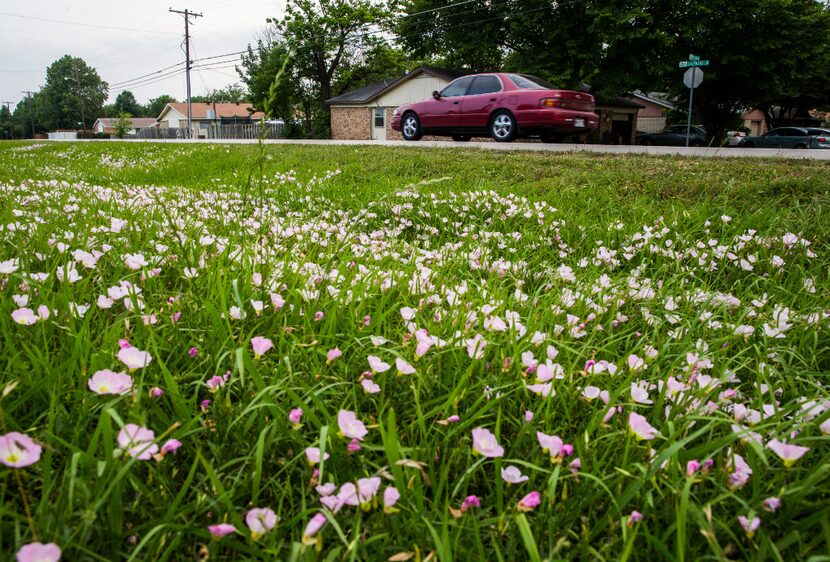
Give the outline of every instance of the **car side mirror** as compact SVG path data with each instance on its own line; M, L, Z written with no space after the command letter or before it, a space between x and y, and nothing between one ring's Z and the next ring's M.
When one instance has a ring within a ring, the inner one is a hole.
M439 91L438 92L437 90L432 92L432 97L437 100L438 99L440 99L441 95Z

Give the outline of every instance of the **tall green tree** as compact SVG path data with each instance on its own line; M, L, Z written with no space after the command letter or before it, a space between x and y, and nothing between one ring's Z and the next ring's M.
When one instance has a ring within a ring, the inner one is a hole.
M103 81L95 70L79 58L66 55L50 65L46 73L46 83L42 90L44 105L41 109L45 124L50 128L64 128L89 127L100 112L107 98L108 84Z
M114 103L114 108L116 112L116 116L122 113L128 113L132 116L143 115L143 108L137 101L133 93L129 90L125 90L118 94Z
M192 96L192 102L236 103L248 101L248 94L244 88L238 84L230 84L224 88L209 90L206 94L202 95Z
M14 130L12 118L12 113L6 105L2 105L0 108L0 139L11 139L14 135Z
M23 138L33 138L35 133L45 131L46 129L40 116L39 108L44 105L42 92L38 92L26 97L17 104L13 113L13 121L15 129L14 137Z
M144 108L143 115L150 117L158 118L165 106L169 103L175 103L178 101L175 97L164 94L154 98L150 99L148 103Z

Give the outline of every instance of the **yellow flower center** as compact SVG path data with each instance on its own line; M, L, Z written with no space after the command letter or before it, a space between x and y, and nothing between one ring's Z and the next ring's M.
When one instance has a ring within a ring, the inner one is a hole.
M9 453L5 458L6 462L11 463L17 462L19 459L18 455L14 453Z

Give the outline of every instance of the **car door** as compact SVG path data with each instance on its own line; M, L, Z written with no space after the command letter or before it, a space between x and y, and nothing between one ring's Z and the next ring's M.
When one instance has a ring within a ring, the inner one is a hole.
M466 130L486 130L489 116L493 109L498 104L503 87L498 75L479 75L474 78L466 94L461 100L461 127Z
M782 148L808 147L809 143L808 135L806 130L798 128L787 129L787 135L782 138Z
M788 129L784 128L779 128L771 130L758 139L755 146L766 148L781 148L784 142Z
M685 146L686 136L686 126L675 126L668 129L661 134L660 145L673 146Z
M439 97L426 102L421 118L422 126L426 129L435 129L456 128L460 126L461 100L475 77L467 76L455 80L445 87L440 93Z

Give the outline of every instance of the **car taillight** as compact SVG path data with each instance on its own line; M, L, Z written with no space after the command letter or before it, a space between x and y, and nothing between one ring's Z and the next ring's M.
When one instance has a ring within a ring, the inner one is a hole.
M561 99L547 98L543 98L540 102L541 107L552 108L563 107L563 103Z
M820 143L827 143L827 138L825 137L818 137L817 140Z

